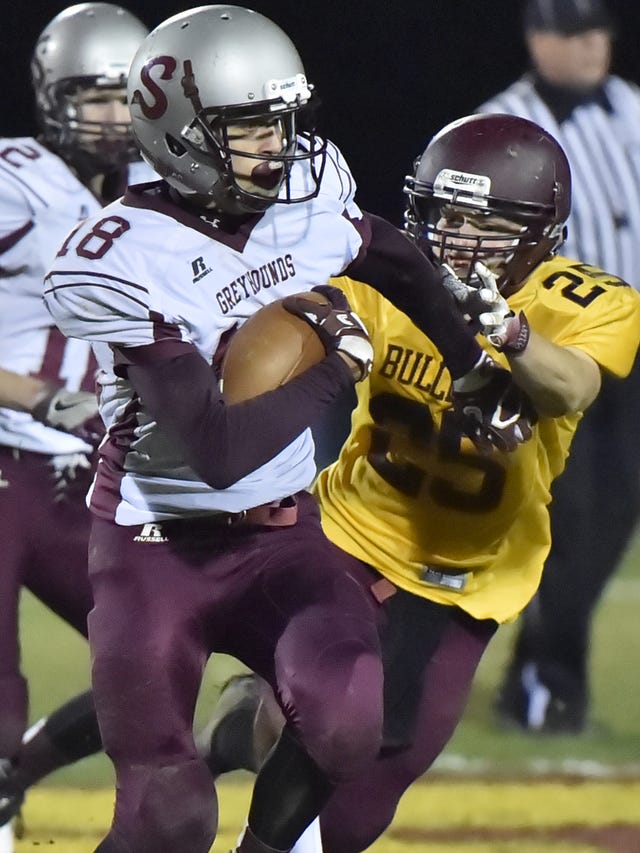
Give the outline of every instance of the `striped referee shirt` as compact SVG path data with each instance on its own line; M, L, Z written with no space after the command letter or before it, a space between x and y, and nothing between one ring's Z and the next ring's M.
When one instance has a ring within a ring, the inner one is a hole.
M640 88L614 75L607 77L600 99L579 104L558 118L535 86L533 75L526 75L479 107L477 113L498 112L521 116L537 123L553 135L563 147L570 162L572 174L572 212L568 221L568 238L562 250L563 255L597 266L620 277L640 290Z

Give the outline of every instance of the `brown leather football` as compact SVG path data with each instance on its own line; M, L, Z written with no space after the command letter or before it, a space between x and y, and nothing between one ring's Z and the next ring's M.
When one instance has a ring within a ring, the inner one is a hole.
M310 324L285 309L281 299L260 309L245 322L231 338L224 357L221 374L222 380L221 387L225 400L229 403L237 403L276 388L297 376L324 358L326 354L323 344ZM329 302L324 295L314 292L308 292L301 295L322 303Z

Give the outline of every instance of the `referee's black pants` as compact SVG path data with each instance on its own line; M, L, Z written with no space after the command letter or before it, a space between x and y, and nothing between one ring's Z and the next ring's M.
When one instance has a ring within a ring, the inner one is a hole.
M619 565L635 529L640 511L640 356L630 376L624 380L604 376L599 396L585 414L575 435L566 469L554 485L551 509L552 545L538 594L525 612L516 644L514 666L529 661L536 662L540 679L554 692L555 687L564 688L588 703L588 658L592 616L605 586Z

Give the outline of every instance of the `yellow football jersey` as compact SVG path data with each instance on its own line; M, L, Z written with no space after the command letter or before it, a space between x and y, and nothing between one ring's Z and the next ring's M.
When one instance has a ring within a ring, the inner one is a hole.
M324 529L334 544L369 563L397 586L442 603L457 605L479 619L492 618L502 623L515 617L535 594L550 545L549 503L551 483L562 471L580 415L541 419L534 429L532 439L512 453L479 454L451 420L451 378L436 347L406 317L369 286L343 277L331 281L344 290L354 310L373 333L375 352L371 380L358 385L358 401L352 417L351 431L336 462L320 474L314 488L321 504ZM525 310L531 328L559 345L580 348L613 375L624 376L630 371L640 340L640 295L622 281L595 268L559 256L541 264L509 302L515 312ZM450 588L434 581L437 570L456 577L460 588ZM479 340L495 360L506 365L506 359L479 336Z

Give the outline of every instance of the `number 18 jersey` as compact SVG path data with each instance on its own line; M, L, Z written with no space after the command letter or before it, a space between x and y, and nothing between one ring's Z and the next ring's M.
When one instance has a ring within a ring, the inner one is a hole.
M130 187L124 197L83 222L64 242L45 280L44 299L56 323L66 336L91 342L99 364L100 411L108 431L89 504L93 513L126 526L223 511L236 512L287 496L308 487L315 474L314 445L308 428L275 456L228 487L214 490L186 463L181 449L158 425L117 361L119 351L165 341L181 341L212 365L224 337L262 307L290 294L305 291L347 268L363 248L362 214L354 199L355 185L340 152L329 143L329 155L318 196L300 204L274 204L262 213L238 218L194 207L174 195L164 181ZM309 166L297 163L291 178L307 186ZM218 437L211 434L211 453L215 458ZM212 369L211 386L217 382Z
M548 506L552 481L563 469L580 414L540 419L530 440L514 452L480 455L452 421L450 376L436 347L409 320L372 289L343 277L335 280L372 334L375 348L374 368L369 381L358 386L358 402L352 417L351 431L337 462L321 473L315 488L321 503L324 530L336 545L373 566L397 586L429 599L461 607L477 619L492 618L500 622L516 617L536 591L550 544ZM556 258L542 264L508 302L516 312L524 310L533 329L559 345L575 347L590 355L603 369L622 377L630 371L640 338L640 295L625 283L594 268L563 258ZM434 571L451 573L465 580L459 589L433 584ZM481 343L495 360L507 366L506 359L482 338Z

